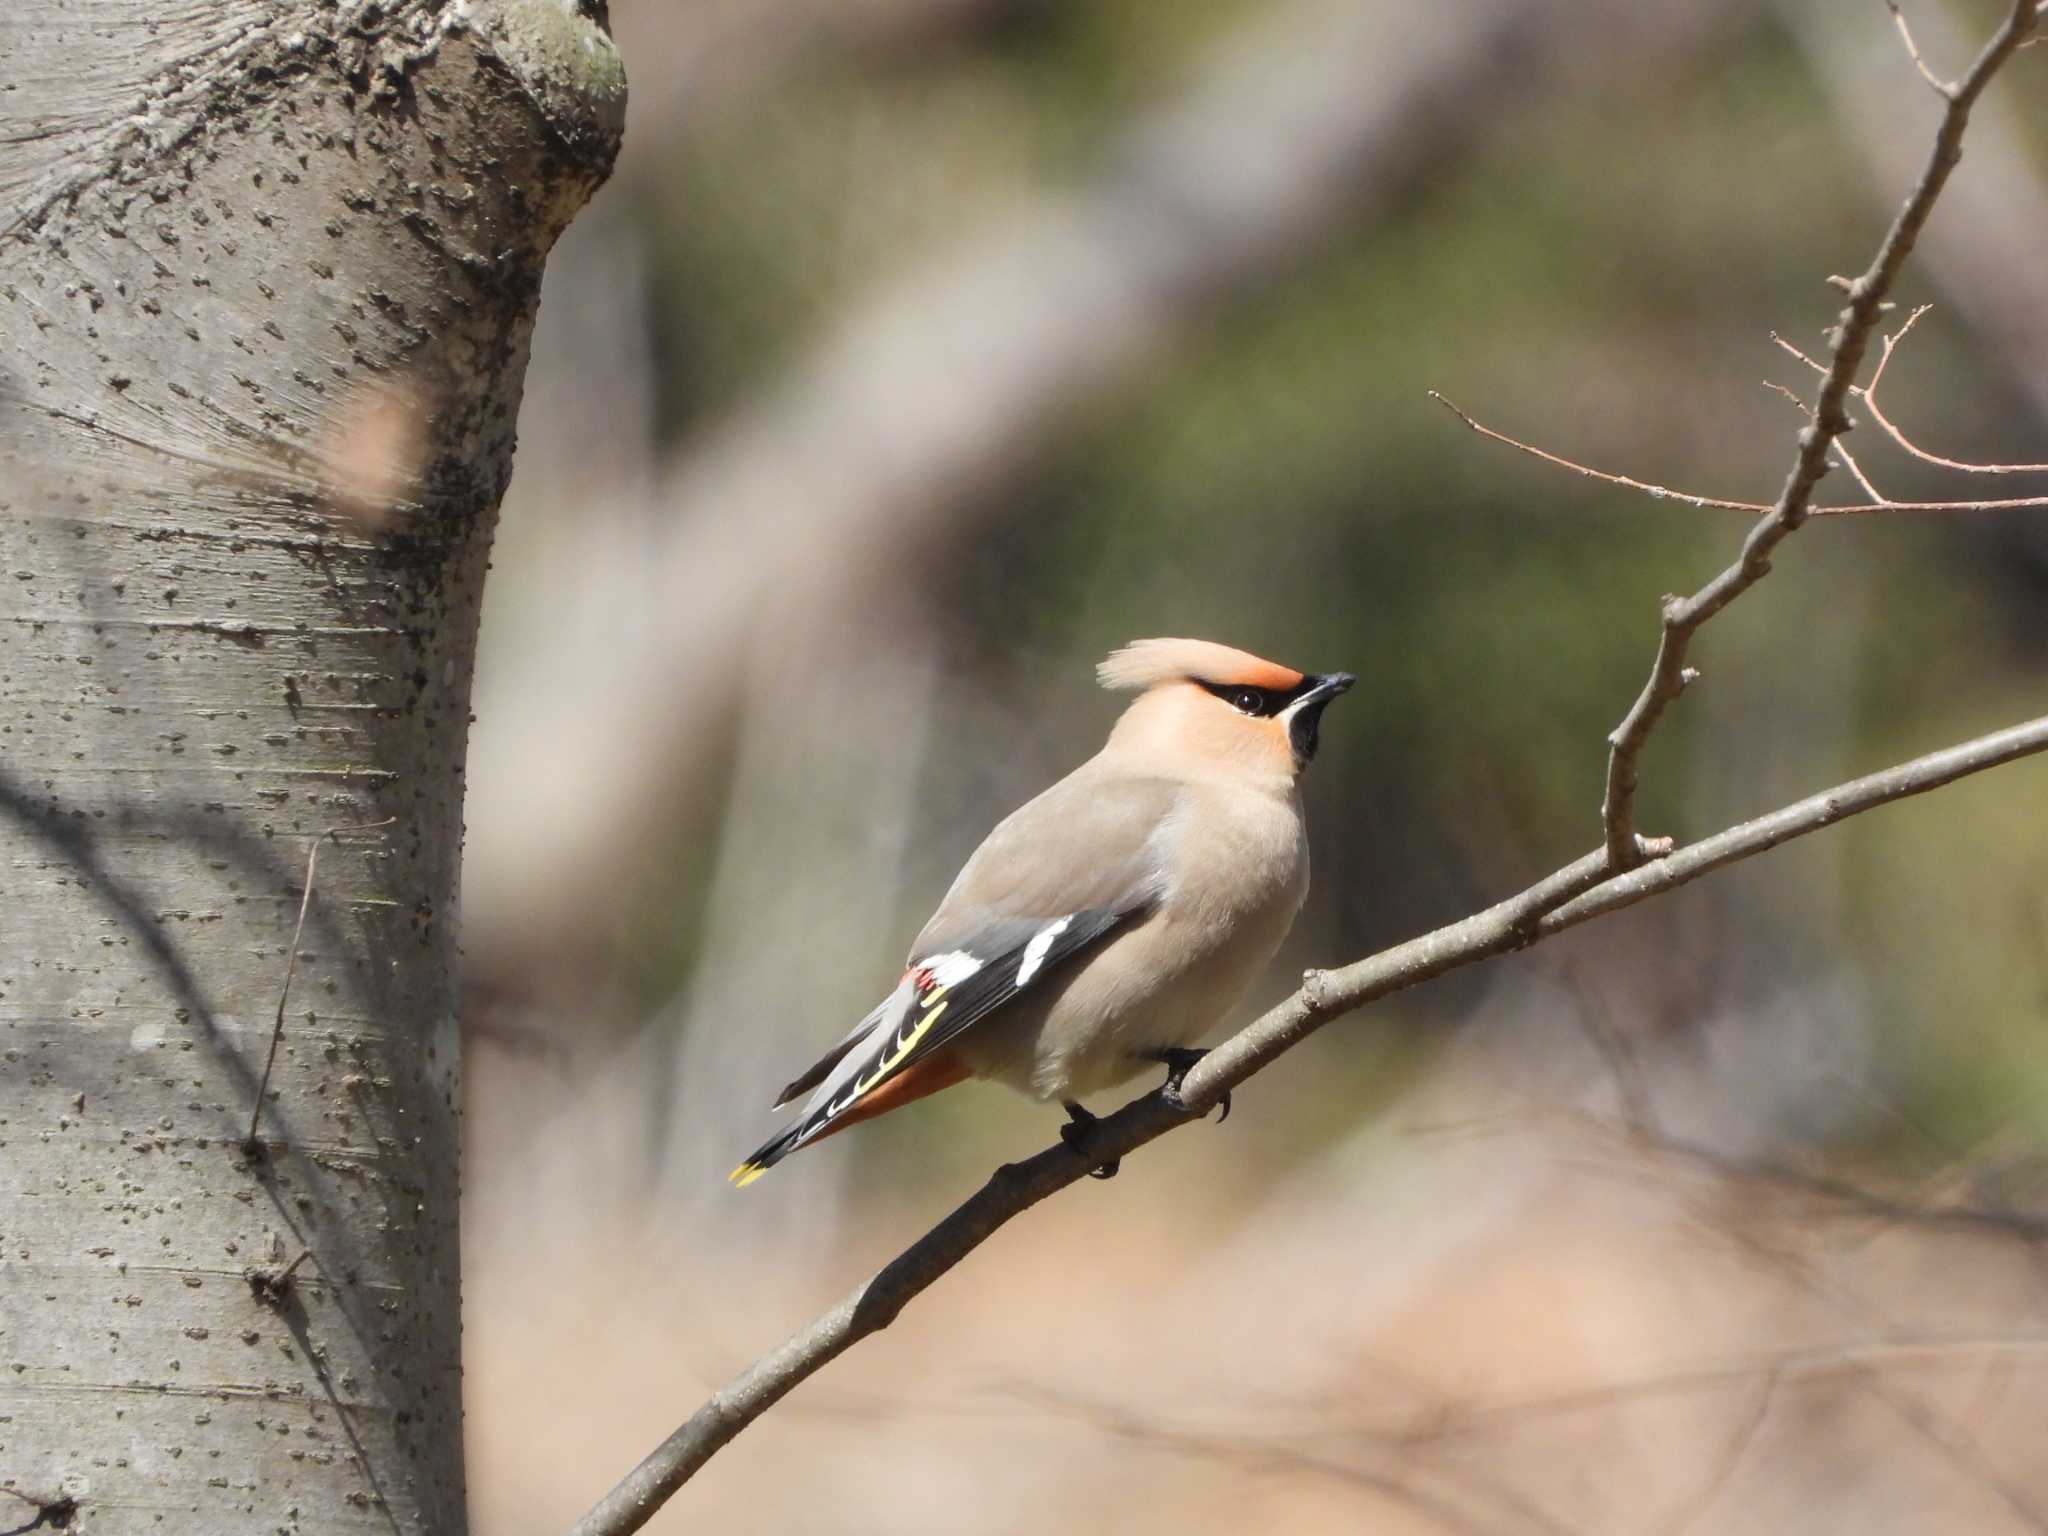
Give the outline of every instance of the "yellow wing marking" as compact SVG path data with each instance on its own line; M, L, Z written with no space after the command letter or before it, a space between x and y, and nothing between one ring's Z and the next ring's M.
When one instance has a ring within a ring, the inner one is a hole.
M947 1001L930 1010L896 1048L880 1062L868 1077L856 1082L849 1106L887 1077L924 1036L951 1004Z
M941 987L926 995L924 1001L929 1009L902 1042L882 1061L868 1077L855 1082L852 1094L841 1104L841 1112L855 1103L872 1088L885 1079L926 1034L950 1005L950 1001L939 1000L936 1007L928 1006L935 1000L942 999L948 988ZM767 1171L765 1167L748 1162L735 1167L728 1179L737 1188L744 1188Z

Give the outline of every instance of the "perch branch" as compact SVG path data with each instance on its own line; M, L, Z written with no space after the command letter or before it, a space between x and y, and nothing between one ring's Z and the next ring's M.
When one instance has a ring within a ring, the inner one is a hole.
M1092 1124L1079 1156L1063 1142L995 1172L984 1186L872 1278L794 1337L728 1382L574 1526L570 1536L626 1536L637 1529L714 1454L794 1388L868 1335L888 1326L906 1304L952 1269L1006 1222L1100 1166L1206 1114L1221 1098L1330 1020L1456 969L1535 943L1856 815L2048 749L2048 715L1838 786L1608 878L1605 849L1595 850L1494 907L1336 971L1308 973L1300 990L1202 1058L1182 1082L1179 1109L1153 1091Z

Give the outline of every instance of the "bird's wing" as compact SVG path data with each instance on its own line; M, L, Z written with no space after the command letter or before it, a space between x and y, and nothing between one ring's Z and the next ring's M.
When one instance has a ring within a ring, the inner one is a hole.
M969 861L916 943L898 988L815 1065L785 1089L777 1108L809 1089L811 1096L798 1119L735 1171L734 1180L742 1184L825 1131L886 1083L908 1071L1104 936L1150 910L1160 896L1180 786L1165 779L1108 777L1088 765L1005 819Z

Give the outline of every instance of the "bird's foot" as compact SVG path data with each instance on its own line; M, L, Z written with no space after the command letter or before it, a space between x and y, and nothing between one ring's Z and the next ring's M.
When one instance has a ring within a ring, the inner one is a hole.
M1186 1075L1209 1051L1199 1048L1167 1048L1139 1053L1143 1058L1164 1065L1169 1073L1161 1091L1167 1103L1173 1108L1184 1111L1188 1108L1181 1097L1181 1087ZM1221 1112L1218 1118L1219 1125L1228 1118L1232 1105L1231 1095L1227 1090L1216 1101Z
M1082 1157L1088 1157L1084 1144L1089 1130L1100 1118L1077 1102L1065 1101L1063 1105L1070 1119L1060 1127L1060 1136L1064 1143ZM1107 1179L1115 1176L1120 1169L1120 1160L1112 1159L1090 1168L1090 1176L1099 1179Z

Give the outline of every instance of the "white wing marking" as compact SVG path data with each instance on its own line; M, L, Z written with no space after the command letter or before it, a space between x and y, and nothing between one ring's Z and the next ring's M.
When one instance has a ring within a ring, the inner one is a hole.
M1048 925L1033 936L1026 946L1014 984L1019 988L1026 986L1043 963L1054 942L1070 925L1073 919L1070 914Z
M967 951L954 951L930 957L919 963L916 968L929 973L933 984L940 987L950 987L975 975L984 965L983 961Z

